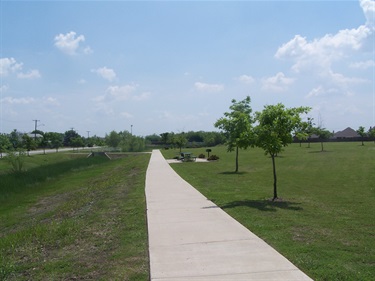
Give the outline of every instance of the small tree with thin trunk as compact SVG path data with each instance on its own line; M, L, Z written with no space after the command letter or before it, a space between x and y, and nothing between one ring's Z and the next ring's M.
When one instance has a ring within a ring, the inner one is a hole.
M244 100L238 102L234 99L232 100L232 104L230 107L231 112L225 112L223 117L218 120L214 125L216 127L220 129L224 132L226 139L227 150L230 152L236 149L235 171L237 174L238 170L238 159L239 149L245 149L252 145L253 141L252 132L253 117L251 115L252 109L250 106L251 99L248 95Z
M360 135L362 144L363 147L364 145L364 137L368 136L367 135L367 133L365 131L365 127L361 126L360 126L356 132Z
M23 145L25 149L26 147L27 153L27 155L30 156L29 152L31 151L29 150L33 150L36 149L36 144L34 139L29 136L25 134L22 137Z
M368 132L369 137L372 138L373 138L375 144L375 127L373 128L370 127L369 131Z
M3 152L5 152L11 149L12 147L12 145L7 135L3 134L0 134L0 158L2 158L3 154Z
M321 143L321 150L323 153L324 149L324 141L328 140L332 135L332 133L330 131L326 129L321 127L314 128L314 135L315 133L318 137Z
M311 109L307 107L287 108L282 104L280 103L276 105L269 105L265 106L262 112L256 112L255 114L258 124L254 129L256 141L256 145L264 150L265 154L271 156L272 163L273 167L274 189L273 201L278 198L277 189L277 184L276 163L275 159L278 153L280 153L283 149L285 147L293 141L293 136L292 134L297 128L305 126L302 121L300 115L307 112Z
M181 134L177 134L173 136L173 142L179 149L181 154L182 150L182 146L183 147L186 145L187 141L186 137L184 133L179 133Z

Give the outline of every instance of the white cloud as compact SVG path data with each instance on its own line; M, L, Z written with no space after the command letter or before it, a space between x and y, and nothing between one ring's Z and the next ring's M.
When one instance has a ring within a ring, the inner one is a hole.
M137 101L141 101L148 100L151 94L150 92L144 92L138 95L133 96L133 100Z
M304 37L300 35L295 35L295 37L288 42L282 45L276 52L275 57L281 59L290 59L294 61L292 68L294 71L299 72L305 70L331 68L333 62L352 55L355 52L359 50L369 41L371 41L371 36L373 35L375 20L374 22L375 12L375 1L369 0L361 0L360 5L366 17L366 24L360 26L356 28L339 30L336 34L326 34L325 36L309 41Z
M84 48L83 51L84 54L89 55L87 54L92 54L93 53L93 49L92 51L91 47L88 46Z
M127 112L122 112L121 111L120 116L125 118L128 119L135 117L131 114Z
M101 67L103 68L93 69L92 68L91 72L95 73L104 79L105 79L111 82L116 79L116 74L114 70L106 67Z
M0 76L7 76L10 74L16 74L17 78L24 79L36 79L41 77L39 71L35 69L31 70L27 73L21 72L23 68L23 63L21 63L17 62L14 58L1 58L0 61Z
M106 92L107 96L112 98L116 100L124 100L129 99L136 89L137 87L137 85L131 84L132 85L116 86L111 86L107 88Z
M13 58L0 58L0 76L6 76L10 73L14 73L19 71L22 70L22 63L17 63L17 61Z
M255 82L255 80L252 76L246 75L242 75L238 77L235 79L241 82L246 84L250 84Z
M197 90L205 92L219 92L224 90L224 86L220 84L209 84L200 82L196 82L194 85Z
M76 37L76 32L72 31L65 34L60 34L55 36L54 41L55 39L55 46L61 51L69 55L76 55L78 50L79 50L80 44L80 43L85 41L85 39L84 35L80 35ZM87 46L87 47L83 48L82 52L86 54L92 53L92 52L91 48Z
M369 37L372 31L367 27L363 25L357 29L343 30L334 35L328 34L321 38L308 42L306 38L299 35L297 35L291 40L280 47L276 52L275 57L280 59L284 58L293 60L295 64L291 67L296 73L304 70L308 71L312 69L330 68L333 62L349 55L349 51L354 51L359 50L364 43L365 39Z
M293 78L289 78L285 76L282 72L279 72L274 76L262 79L262 89L268 91L273 91L278 92L285 91L288 87L289 85L293 84L294 80Z
M327 94L337 93L338 91L337 89L331 88L327 90L322 86L318 86L310 91L306 96L306 98L309 98L321 96L325 96Z
M48 98L44 98L44 104L59 106L60 104L56 98L50 97L46 97Z
M36 79L41 77L40 73L38 72L40 71L33 69L35 70L32 70L27 73L23 73L21 72L17 74L17 77L21 79Z
M375 19L375 1L369 0L360 0L360 4L366 18L366 25L370 26L373 30L374 29Z
M366 23L356 28L339 30L334 34L329 34L309 41L307 38L300 35L295 35L294 38L279 47L275 55L276 58L290 60L292 63L291 69L297 73L307 73L317 78L319 83L323 85L327 89L334 89L346 95L351 95L352 91L350 87L354 84L364 83L369 81L361 78L351 77L346 77L345 72L347 67L364 69L375 66L373 59L362 62L353 63L351 64L347 62L347 58L352 58L361 51L366 52L369 45L373 39L374 33L374 23L375 1L367 0L361 0L360 4L366 17ZM309 97L316 96L319 92L313 91L306 96ZM336 65L340 65L340 73L333 70Z
M117 86L109 86L106 91L105 94L99 96L93 97L95 98L91 99L97 103L101 103L112 102L129 100L136 101L143 101L149 99L151 93L147 92L143 92L139 94L137 92L138 85L136 84L127 84L129 85Z
M2 93L6 92L9 88L9 86L7 85L1 85L0 88L0 93Z
M3 97L5 98L1 99L1 102L11 104L30 104L35 102L35 99L33 98L16 98L8 97Z
M366 60L368 61L363 61L352 63L349 65L351 68L362 69L367 69L375 66L375 61L373 60Z

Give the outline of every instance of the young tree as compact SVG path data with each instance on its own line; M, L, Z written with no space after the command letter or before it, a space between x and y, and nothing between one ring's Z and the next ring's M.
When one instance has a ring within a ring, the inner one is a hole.
M186 145L187 141L186 137L184 133L181 133L174 135L173 139L173 143L180 149L180 154L182 150L182 146L183 147Z
M314 134L316 134L320 140L321 144L321 151L324 151L324 147L323 144L325 140L329 139L332 135L332 133L328 130L319 126L319 127L313 129Z
M160 134L161 140L165 146L166 145L169 143L170 139L169 133L167 132Z
M108 146L113 148L116 149L119 145L121 141L121 137L115 130L111 131L109 135L106 135L105 139Z
M361 136L362 146L364 146L364 137L368 136L367 135L367 133L365 131L365 127L361 126L360 126L356 132Z
M46 151L45 151L48 145L50 140L49 141L48 134L43 134L42 140L41 138L39 145L43 148L44 155L45 153L46 155Z
M252 125L254 121L252 115L252 109L250 105L251 100L248 95L244 100L237 102L234 98L232 101L232 105L229 107L231 111L229 112L225 112L223 117L216 121L217 122L213 125L223 131L226 138L227 151L230 152L236 150L235 171L237 173L239 168L238 159L239 149L245 149L253 144L253 138L252 133L253 127Z
M369 137L372 138L373 138L375 144L375 126L373 129L371 126L368 132Z
M72 143L72 139L75 138L80 137L80 136L76 131L72 129L73 130L66 131L64 134L64 139L63 143L65 147L69 147L73 146Z
M9 138L9 139L14 149L15 149L19 148L22 144L22 138L21 133L15 129L10 133Z
M4 157L3 156L3 153L11 149L12 147L12 145L7 135L3 134L0 134L0 158Z
M23 145L24 149L25 147L27 151L27 155L30 156L29 152L31 151L29 150L33 150L36 149L36 144L35 140L26 134L25 133L22 137Z
M56 152L58 152L58 149L63 146L63 143L64 135L60 133L54 132L47 132L49 133L45 133L46 138L47 137L50 147L56 149Z
M306 122L301 122L301 124L299 124L294 133L295 137L300 141L300 148L302 140L308 140L308 148L310 148L310 141L309 139L310 137L313 133L313 127L314 123L313 122L313 118L308 117Z
M256 145L264 150L266 155L270 155L272 160L274 184L273 183L274 191L273 200L278 199L277 190L277 181L275 157L289 144L293 142L293 137L292 132L302 126L308 126L303 124L300 115L307 112L311 109L307 107L289 108L285 108L284 104L278 103L280 104L265 106L262 112L256 112L255 114L258 124L254 129L256 140Z
M77 136L79 137L71 138L70 142L71 140L71 145L73 148L74 151L74 147L75 149L76 147L78 152L79 147L84 147L84 141L82 137L81 136Z

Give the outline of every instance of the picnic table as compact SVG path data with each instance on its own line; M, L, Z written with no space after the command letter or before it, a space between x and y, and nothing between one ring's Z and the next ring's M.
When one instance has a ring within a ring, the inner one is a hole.
M190 152L181 152L179 156L179 160L180 160L184 162L195 162L197 157L195 156Z

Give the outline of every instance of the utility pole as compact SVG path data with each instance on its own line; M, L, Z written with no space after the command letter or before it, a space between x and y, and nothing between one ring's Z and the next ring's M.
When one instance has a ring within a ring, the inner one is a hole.
M35 122L34 138L35 142L36 141L36 137L37 123L41 121L39 120L31 120Z
M132 136L132 131L133 125L131 125L131 134Z
M88 135L88 139L89 137L89 135L90 131L87 131Z

